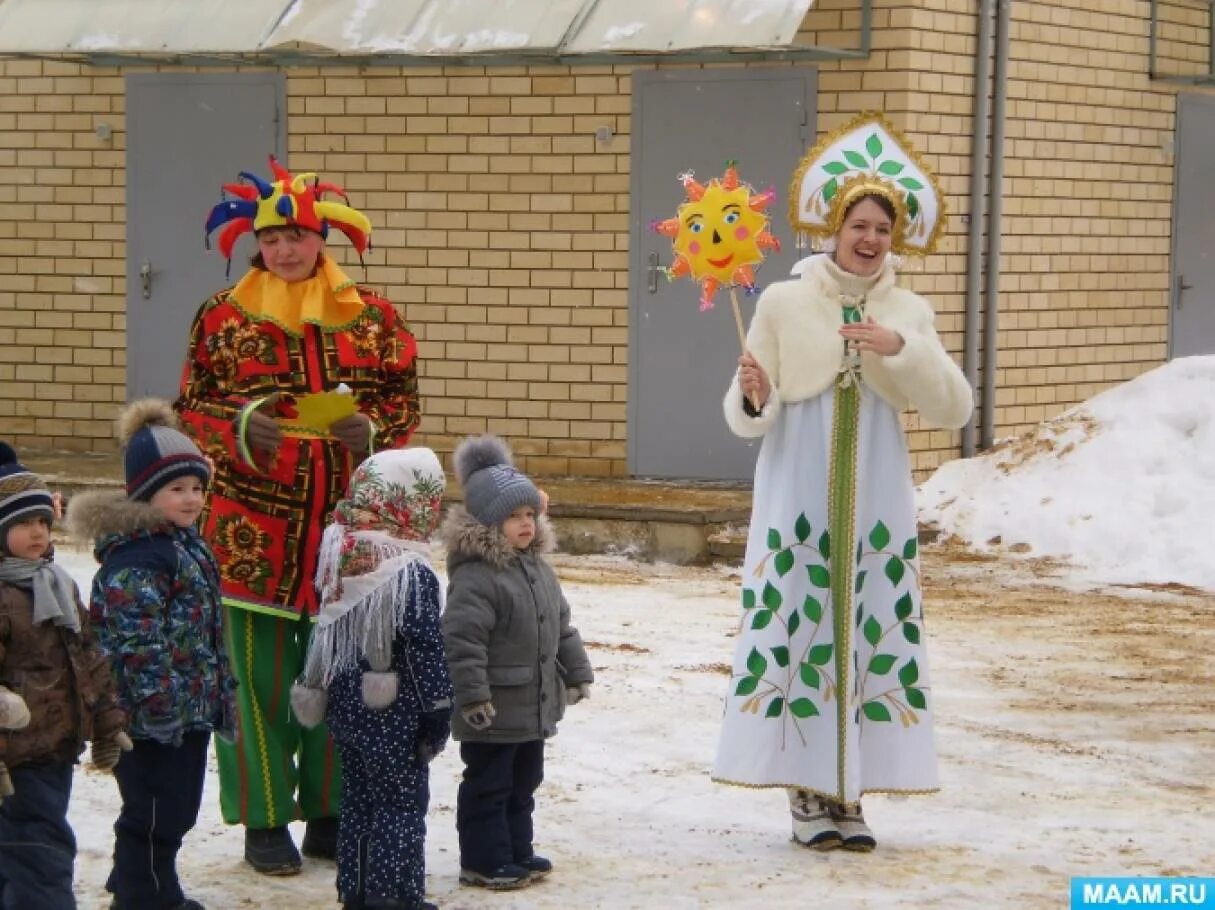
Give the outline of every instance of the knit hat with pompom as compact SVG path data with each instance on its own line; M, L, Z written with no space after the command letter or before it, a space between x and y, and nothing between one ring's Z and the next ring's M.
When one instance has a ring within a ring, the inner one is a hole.
M127 495L131 500L148 501L164 485L180 477L191 475L198 477L205 488L210 481L211 467L196 445L178 427L178 420L169 403L161 399L149 398L133 402L118 417L118 435L125 447L125 470Z
M488 526L499 526L519 506L530 505L539 513L543 504L538 490L525 474L514 467L510 451L501 439L490 435L466 438L456 449L453 458L456 476L464 491L465 509L479 522Z
M20 463L14 450L7 443L0 442L0 553L4 551L8 530L12 525L29 518L42 517L50 524L54 517L54 506L51 493L44 481Z

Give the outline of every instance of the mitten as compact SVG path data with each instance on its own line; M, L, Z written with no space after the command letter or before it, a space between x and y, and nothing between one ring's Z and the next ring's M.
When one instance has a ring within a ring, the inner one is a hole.
M327 690L320 688L308 687L299 682L294 682L291 688L290 695L291 707L296 718L301 725L307 728L314 728L323 722L327 706Z
M461 709L461 715L466 724L474 730L481 731L488 729L492 724L496 712L491 702L487 701L479 703L467 705Z
M117 765L122 752L132 751L133 744L129 736L123 730L115 733L93 742L91 753L92 765L99 770L110 771Z
M394 702L398 693L398 679L395 671L367 671L363 673L362 686L362 695L365 706L373 710L383 710Z
M14 795L15 791L11 778L6 765L0 761L0 805L8 797Z
M575 686L571 686L566 689L566 699L567 705L575 705L584 700L589 700L590 696L590 683L582 683Z
M445 710L425 713L420 716L415 754L420 763L427 764L436 756L443 751L450 735L450 711Z
M12 730L18 730L27 726L30 721L30 715L27 704L21 696L4 687L0 687L0 728Z

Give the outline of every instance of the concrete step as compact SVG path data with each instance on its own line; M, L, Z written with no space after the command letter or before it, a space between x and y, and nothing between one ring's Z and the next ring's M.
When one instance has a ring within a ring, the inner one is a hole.
M550 497L550 514L557 531L561 551L572 553L615 553L635 558L685 564L718 559L740 561L751 507L750 485L698 482L549 477L536 477L535 481ZM105 488L120 489L124 483L122 456L117 453L73 453L26 449L19 453L23 463L67 498L81 491ZM462 493L450 477L445 503L462 501Z

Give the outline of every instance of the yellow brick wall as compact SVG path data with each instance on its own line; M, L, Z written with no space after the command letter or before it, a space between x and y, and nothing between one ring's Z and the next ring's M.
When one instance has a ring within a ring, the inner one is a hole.
M424 441L443 451L469 431L509 434L527 470L541 474L626 475L630 66L523 68L293 68L287 78L291 165L345 184L377 226L368 278L403 308L421 343ZM1099 390L1160 363L1165 356L1175 86L1147 77L1147 4L1133 0L1021 0L1014 4L1007 128L997 435L1019 432ZM104 450L125 388L123 71L47 61L0 61L0 435L21 444ZM877 1L870 58L820 65L818 126L825 131L865 108L882 108L915 140L942 178L953 218L939 253L907 269L906 282L933 300L945 343L960 358L966 276L965 247L976 21L972 0ZM1209 10L1191 0L1161 3L1167 22L1161 45L1173 70L1204 66ZM846 46L859 40L856 0L820 0L807 18L803 37ZM919 430L910 417L915 466L921 474L958 452L957 433ZM606 147L593 134L606 124L616 135ZM100 121L116 130L108 142L93 134Z

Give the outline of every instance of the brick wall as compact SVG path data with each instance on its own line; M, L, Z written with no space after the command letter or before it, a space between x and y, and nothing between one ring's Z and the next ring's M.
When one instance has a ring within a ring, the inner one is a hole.
M630 66L510 68L292 69L288 75L289 146L293 168L315 170L346 186L374 220L377 248L368 277L404 309L423 346L424 442L446 451L463 434L487 430L511 435L527 469L541 474L626 475ZM1014 4L1007 127L997 435L1019 432L1110 385L1159 364L1166 356L1168 256L1172 190L1171 141L1176 86L1147 79L1147 5L1136 0L1021 0ZM124 158L122 72L47 61L0 61L0 434L22 446L41 442L73 449L111 448L110 425L125 389ZM972 0L877 1L870 58L821 65L818 126L825 131L865 108L883 108L925 153L943 181L953 218L939 252L905 272L908 285L933 299L945 344L960 358L963 324L975 17ZM1210 9L1192 0L1162 2L1163 50L1173 71L1204 67ZM805 37L843 46L859 40L855 0L819 0L805 22ZM921 430L909 417L915 465L920 474L957 453L957 433ZM616 132L606 147L593 138L603 124ZM102 120L116 129L110 142L93 134Z

